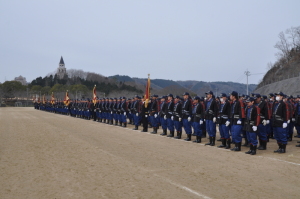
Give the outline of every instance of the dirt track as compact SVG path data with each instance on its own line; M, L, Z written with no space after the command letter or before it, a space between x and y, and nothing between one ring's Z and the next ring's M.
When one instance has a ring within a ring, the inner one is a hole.
M267 151L259 151L255 157L243 153L249 149L244 147L241 152L233 152L215 147L204 146L205 139L199 144L183 141L131 130L131 125L126 128L117 127L91 121L35 110L31 108L0 108L0 199L10 198L14 199L23 198L37 199L44 198L62 199L71 198L155 198L261 198L300 198L300 148L295 148L297 139L287 145L287 154L274 154L273 150L277 149L274 139L269 143Z

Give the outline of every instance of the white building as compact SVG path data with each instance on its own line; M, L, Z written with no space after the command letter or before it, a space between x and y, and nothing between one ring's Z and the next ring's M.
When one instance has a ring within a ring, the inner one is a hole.
M57 73L56 73L59 79L61 79L67 74L66 71L65 65L64 62L62 55L59 63L59 66L57 70Z
M27 83L26 78L20 75L19 77L15 77L14 81L18 81L19 82L23 85L27 85Z

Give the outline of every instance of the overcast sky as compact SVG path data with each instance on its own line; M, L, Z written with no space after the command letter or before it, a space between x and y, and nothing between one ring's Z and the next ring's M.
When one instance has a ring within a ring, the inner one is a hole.
M300 26L300 0L264 0L238 1L162 0L86 0L82 1L70 0L51 0L46 1L36 0L0 0L0 82L11 80L20 75L24 76L30 82L37 77L43 77L57 68L62 55L67 69L80 69L108 76L119 74L134 77L146 78L149 72L154 80L158 78L177 80L230 81L246 83L244 72L248 69L252 74L265 73L267 64L276 60L274 44L278 41L278 34L293 26ZM249 83L257 83L262 78L263 74L249 76Z

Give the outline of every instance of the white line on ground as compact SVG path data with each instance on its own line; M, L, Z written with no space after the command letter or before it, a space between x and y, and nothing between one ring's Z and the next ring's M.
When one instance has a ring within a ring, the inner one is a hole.
M174 182L171 180L160 176L156 174L154 174L154 176L158 177L169 183L178 187L186 191L198 196L203 198L206 199L211 199L211 198L202 194L191 189L187 187Z

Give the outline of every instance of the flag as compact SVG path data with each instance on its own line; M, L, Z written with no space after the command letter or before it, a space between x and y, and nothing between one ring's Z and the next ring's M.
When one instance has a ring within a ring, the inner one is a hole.
M148 78L146 86L145 95L144 94L145 106L147 109L148 105L148 104L150 96L150 74L148 74Z
M67 107L68 106L70 102L69 103L69 98L68 91L67 89L66 94L64 101L64 103Z
M45 93L43 96L43 101L42 101L44 105L46 103L45 98Z
M53 105L55 101L54 94L52 91L51 99L50 103Z
M96 84L93 89L93 98L92 99L94 100L92 100L94 104L94 106L97 102L96 88Z

